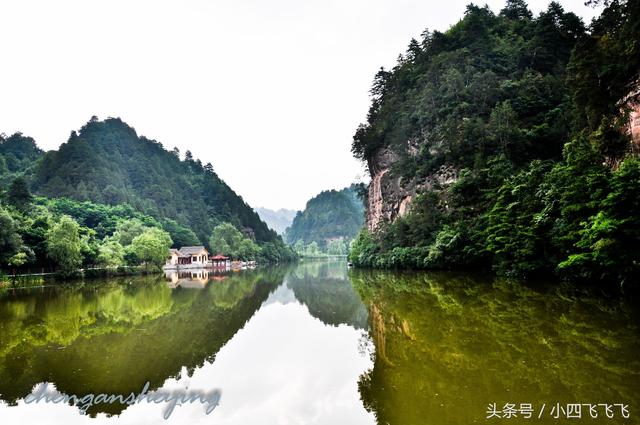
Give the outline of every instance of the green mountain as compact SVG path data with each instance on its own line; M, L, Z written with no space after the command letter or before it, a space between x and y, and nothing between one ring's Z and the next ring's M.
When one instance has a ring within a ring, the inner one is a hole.
M184 226L191 228L202 243L206 244L213 228L221 222L229 222L259 242L269 242L279 240L278 235L267 227L250 207L218 177L210 163L204 165L187 151L185 160L180 160L178 151L169 152L158 142L138 135L135 130L118 118L110 118L103 121L92 119L56 151L46 152L36 168L33 185L36 193L49 197L66 197L78 200L113 205L125 203L144 213L157 218L169 218Z
M283 234L287 227L291 225L296 214L296 211L282 208L277 210L272 210L267 208L259 207L255 209L255 210L263 221L272 229L276 231L279 234Z
M8 269L52 268L68 276L79 267L137 265L156 268L164 263L166 252L170 246L204 245L216 252L221 247L209 247L215 228L233 228L238 235L236 239L252 249L237 253L235 258L256 259L262 262L278 262L294 260L295 254L274 231L269 229L254 211L216 175L211 164L203 165L187 151L182 161L177 150L168 153L159 143L137 135L135 130L120 120L112 118L102 121L93 118L56 151L42 153L33 140L18 133L8 137L0 135L0 267Z
M579 18L553 1L539 16L533 16L523 0L508 0L498 15L486 7L469 5L463 18L445 32L425 31L421 39L412 41L393 69L378 72L371 91L372 101L366 122L357 129L352 146L353 155L367 163L371 177L367 202L367 228L356 241L350 257L356 265L379 267L456 268L490 268L502 274L520 276L555 273L570 279L608 280L622 283L637 279L640 265L640 162L637 155L639 140L632 141L631 134L637 134L640 84L640 1L615 0L603 2L604 12L587 28Z
M353 185L339 191L334 190L324 191L307 202L305 210L297 213L290 227L286 230L285 239L291 245L295 245L300 242L305 245L315 242L321 250L326 250L329 242L338 239L349 242L357 235L364 222L364 207L358 195L358 185Z

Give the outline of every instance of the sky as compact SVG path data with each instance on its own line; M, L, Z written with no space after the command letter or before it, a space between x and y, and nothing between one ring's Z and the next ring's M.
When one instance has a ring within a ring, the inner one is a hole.
M303 209L307 200L323 190L344 188L354 181L367 181L366 168L350 154L351 139L358 125L366 119L371 81L380 66L391 67L413 37L418 38L425 29L444 31L462 17L468 0L429 1L407 0L127 0L96 1L92 0L0 0L0 38L2 42L0 77L0 131L9 134L18 131L34 138L43 150L55 149L94 115L99 118L120 117L144 136L160 141L167 149L189 150L204 163L211 162L219 175L253 207ZM584 5L584 0L564 0L559 3L589 22L597 11ZM530 8L536 13L547 7L548 0L530 0ZM485 1L497 13L504 4L503 0Z

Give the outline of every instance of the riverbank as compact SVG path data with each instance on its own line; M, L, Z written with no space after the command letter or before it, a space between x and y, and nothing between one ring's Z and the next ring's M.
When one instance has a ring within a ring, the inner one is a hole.
M160 272L156 270L147 270L142 266L122 266L115 268L95 268L79 269L70 274L62 274L59 272L47 272L18 274L14 275L0 274L0 291L11 289L40 287L45 286L47 282L54 283L80 281L85 278L101 278L129 276L140 276L152 274L159 274Z

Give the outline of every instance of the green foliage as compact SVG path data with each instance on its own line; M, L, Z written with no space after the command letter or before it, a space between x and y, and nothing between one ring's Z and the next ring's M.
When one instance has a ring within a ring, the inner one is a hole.
M360 232L351 244L348 256L349 261L357 265L364 266L373 266L377 255L379 251L379 247L372 235L367 229L362 229Z
M222 223L214 228L210 240L210 245L213 253L228 256L234 259L250 260L256 258L260 251L260 247L244 235L230 223Z
M629 142L627 107L636 101L640 52L640 2L611 0L587 32L578 18L554 3L534 18L521 0L510 0L497 17L486 8L469 6L465 17L444 34L425 32L422 42L412 41L407 52L391 71L380 71L373 83L371 107L367 123L358 127L352 147L355 156L375 163L375 155L384 147L400 158L391 167L392 177L419 185L443 164L458 171L458 181L444 188L430 185L415 198L406 215L383 225L373 234L363 231L352 245L349 257L355 265L372 267L491 268L500 274L521 277L557 273L567 279L637 284L640 258L638 207L640 184L637 155Z
M129 204L135 209L160 221L171 219L184 228L192 229L199 240L206 242L214 227L222 221L230 222L240 228L250 228L258 242L278 241L278 235L266 226L252 209L217 176L210 165L205 166L187 155L183 162L175 155L165 150L160 143L137 135L136 131L118 118L110 118L103 121L91 120L77 133L73 132L67 142L60 146L58 151L47 152L39 163L35 172L34 186L39 194L51 197L64 197L114 205ZM182 233L181 241L193 240L192 234Z
M22 245L22 240L18 232L17 225L7 210L0 207L0 261L4 264L8 263L18 252Z
M307 202L305 210L296 214L292 224L286 231L285 236L287 242L293 246L299 241L306 245L315 242L323 252L328 249L328 241L336 239L343 239L349 242L356 236L364 221L364 207L358 195L358 185L353 185L340 191L333 190L324 191Z
M567 259L559 263L558 267L565 273L571 273L584 278L594 278L614 280L623 284L628 280L637 278L640 272L640 248L637 244L640 240L640 161L634 157L623 162L619 169L613 173L610 180L608 193L600 204L598 212L591 216L587 220L580 223L579 238L574 245L577 252L570 254Z
M15 178L24 174L30 174L33 166L42 155L43 151L38 148L32 138L23 136L21 133L16 133L11 136L7 137L3 134L0 134L0 186L5 186Z
M518 164L536 158L558 158L561 152L562 140L569 132L569 94L564 82L572 48L585 33L583 25L573 13L566 13L555 3L534 19L523 2L510 2L498 17L486 7L469 6L463 19L444 33L424 31L421 41L412 40L407 51L391 71L381 70L375 77L372 90L372 103L366 124L359 126L351 148L355 156L365 160L372 159L381 148L391 148L402 157L394 172L425 177L444 163L460 167L468 167L502 153Z
M140 219L134 218L135 219L126 220L119 222L116 227L115 231L113 235L116 240L123 246L126 246L132 244L133 240L137 237L144 233L144 231L148 229Z
M166 232L157 228L147 228L139 235L133 238L130 250L134 253L138 260L144 263L148 270L150 266L157 269L161 269L166 260L168 251L172 244L171 236Z
M506 180L497 191L495 200L491 209L487 214L486 243L487 250L493 254L494 266L499 272L521 276L529 275L544 268L547 264L547 260L544 255L544 227L547 223L543 216L537 213L545 209L538 189L550 167L549 163L534 160L529 168Z
M147 231L167 233L161 230L162 224L155 219L137 212L126 205L115 207L71 200L63 198L51 199L36 197L33 204L28 210L6 209L0 208L0 266L7 266L12 268L31 267L50 267L52 259L61 274L67 276L73 274L80 266L91 267L98 265L109 267L119 267L126 264L136 266L148 258L147 252L140 255L140 246L132 246L133 240ZM174 231L189 235L189 231L173 222L165 221L163 225L169 223ZM162 257L163 263L166 255L164 250Z
M85 265L97 262L99 241L113 234L119 223L128 220L139 220L145 228L153 227L162 228L169 233L176 247L202 244L206 244L213 228L221 222L229 222L246 233L259 245L269 245L270 254L276 256L275 261L285 261L296 256L284 244L279 236L262 222L257 214L217 176L211 164L204 164L188 155L183 162L177 153L165 151L160 143L137 135L135 131L119 119L110 118L104 121L91 120L77 133L72 131L70 139L57 150L43 154L32 139L17 133L10 137L0 135L0 187L8 187L10 182L14 182L6 195L7 202L18 211L10 213L18 221L27 246L31 247L33 255L28 252L31 265L44 266L46 262L46 250L43 233L48 229L47 220L39 213L25 212L31 201L29 181L38 194L48 196L34 198L35 204L46 207L54 216L68 215L74 218L81 226L94 231L96 235L89 235L86 230L82 249ZM135 255L129 250L124 253L130 263L135 264ZM132 242L129 235L121 244L125 247ZM0 263L6 264L6 255ZM245 250L253 247L245 244Z
M320 254L321 252L320 250L317 242L313 241L306 247L305 253L309 254L307 255L315 256Z
M327 248L327 253L331 255L346 255L347 253L347 246L344 240L342 239L334 239L329 241Z
M78 223L69 216L63 215L49 230L46 235L47 247L48 256L58 264L61 275L70 275L78 269L82 263L81 243Z
M258 254L257 261L264 263L285 263L294 261L298 259L297 255L290 247L279 241L275 241L262 244Z
M125 263L124 259L125 251L123 247L116 237L110 237L104 239L103 243L99 246L98 262L100 265L108 267L116 267L123 266Z
M32 201L33 197L29 189L26 179L23 177L16 177L11 183L7 192L6 196L6 200L8 204L13 206L19 210L26 210L30 205Z

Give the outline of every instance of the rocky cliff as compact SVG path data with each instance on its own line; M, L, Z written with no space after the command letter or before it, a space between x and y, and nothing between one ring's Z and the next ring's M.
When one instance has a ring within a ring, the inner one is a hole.
M629 111L629 124L628 131L633 141L632 149L637 152L640 151L640 80L634 84L635 90L630 93L626 100Z
M367 161L371 180L368 190L368 199L366 215L367 228L372 232L383 222L393 222L396 218L404 215L410 210L411 202L417 194L427 190L436 190L448 187L457 180L458 170L451 166L443 165L435 172L425 178L415 178L407 180L393 172L392 167L399 159L400 155L388 148L384 148Z

